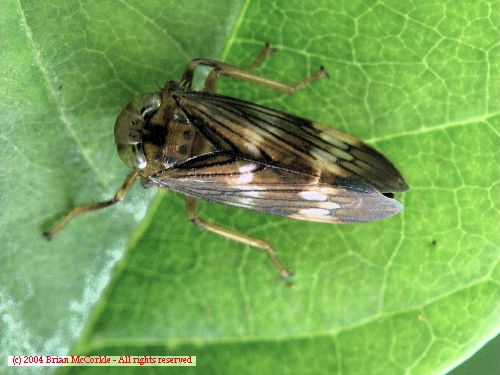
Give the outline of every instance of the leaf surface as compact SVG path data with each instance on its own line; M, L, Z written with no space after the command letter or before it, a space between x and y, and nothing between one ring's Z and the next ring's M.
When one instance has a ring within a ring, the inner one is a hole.
M232 2L132 2L55 2L48 7L29 0L2 6L1 141L1 203L3 356L17 354L196 355L197 367L168 369L175 372L393 374L443 373L463 361L499 331L499 185L498 3L491 1L472 4L385 2ZM363 139L385 154L403 173L411 189L398 197L406 209L395 217L370 224L338 226L304 222L202 202L200 217L271 243L281 261L296 272L292 280L281 282L265 253L204 231L186 220L183 196L168 192L156 193L135 185L123 204L74 219L52 242L46 243L39 233L53 226L72 206L111 198L127 174L113 145L113 125L119 111L138 93L155 91L166 81L179 79L189 59L208 56L246 68L267 41L278 51L258 66L257 74L293 84L324 66L331 79L318 81L291 96L246 83L220 80L220 92L324 123ZM98 368L66 367L61 372L95 372ZM110 368L101 371L136 372L136 367Z

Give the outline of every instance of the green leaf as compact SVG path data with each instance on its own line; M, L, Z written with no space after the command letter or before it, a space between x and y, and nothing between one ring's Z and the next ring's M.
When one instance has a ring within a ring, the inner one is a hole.
M416 374L443 373L460 363L500 331L499 202L499 63L498 2L417 2L335 1L275 2L137 1L120 2L60 1L45 6L32 1L2 4L1 76L1 255L2 367L8 355L24 354L161 355L196 355L197 367L172 367L168 371L215 373L269 373ZM128 172L119 159L113 143L113 125L119 111L138 93L155 91L168 80L179 80L186 63L194 57L216 58L246 68L267 41L278 51L258 67L257 74L293 84L324 66L332 78L315 82L292 96L245 83L221 80L220 92L322 122L359 137L383 152L403 172L411 190L396 197L406 206L400 215L375 223L339 226L297 221L209 203L200 204L200 217L271 243L281 261L297 274L288 282L281 281L265 253L196 228L187 220L182 196L169 192L158 194L135 185L123 204L74 219L50 244L40 236L75 205L112 198ZM65 367L62 372L82 372L82 367ZM135 372L135 366L117 370Z

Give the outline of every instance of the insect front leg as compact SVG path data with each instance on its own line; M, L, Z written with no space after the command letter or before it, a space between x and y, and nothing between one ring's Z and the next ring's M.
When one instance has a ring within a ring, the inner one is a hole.
M214 68L208 75L205 81L203 91L210 92L215 92L216 90L218 79L222 76L246 81L257 84L279 91L289 94L292 94L318 78L328 78L328 75L322 66L316 73L304 79L293 86L253 74L252 72L259 63L268 55L275 51L267 45L250 66L248 70L241 69L232 65L215 60L207 59L197 59L191 60L186 68L181 81L181 86L187 89L191 88L193 78L195 69L199 66L206 66Z
M120 188L112 199L106 201L76 206L51 230L43 233L47 240L50 240L58 234L61 229L74 217L80 214L105 208L115 204L123 200L135 181L139 176L139 172L135 171L128 175L126 179Z
M293 274L292 272L287 270L280 262L277 258L275 252L269 244L268 242L241 234L205 221L198 217L198 200L192 197L186 196L186 209L189 220L200 227L209 231L250 246L258 248L267 252L271 260L277 269L280 275L283 279L287 278Z

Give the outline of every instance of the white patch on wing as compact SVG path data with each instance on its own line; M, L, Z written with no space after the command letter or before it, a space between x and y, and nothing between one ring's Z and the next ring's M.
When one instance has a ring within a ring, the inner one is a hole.
M256 169L256 165L254 164L246 164L238 169L238 172L243 174L254 170Z
M319 134L320 138L332 145L341 149L346 149L349 147L339 138L340 137L333 134L332 135L333 131L321 131Z
M236 179L236 183L241 184L247 184L253 181L253 174L251 173L246 173L241 175Z
M336 163L338 159L333 155L332 154L320 149L316 147L312 147L309 151L312 156L319 160L325 160L329 161L333 163Z
M354 159L352 155L347 152L344 151L337 148L330 148L330 150L331 154L336 156L337 157L345 160L350 161Z
M333 202L320 202L318 205L319 207L330 210L333 210L341 208L342 207L338 204Z
M326 201L327 197L327 196L318 192L314 191L304 191L299 193L302 199L310 201Z
M262 194L258 191L248 191L243 193L246 196L251 197L258 198L262 197Z
M320 137L324 140L342 149L346 149L349 145L353 145L360 142L359 140L352 136L332 128L331 130L320 132Z
M253 174L252 172L258 167L256 164L252 163L247 163L249 164L245 164L238 168L238 173L241 175L237 176L237 177L235 182L241 184L247 184L253 181Z
M300 209L299 212L300 214L305 216L310 215L319 215L321 216L326 215L331 215L331 214L330 210L326 209L318 208L309 208L305 209Z

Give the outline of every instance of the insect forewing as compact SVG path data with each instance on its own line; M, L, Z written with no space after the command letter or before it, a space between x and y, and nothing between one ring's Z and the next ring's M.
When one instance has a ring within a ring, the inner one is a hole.
M371 186L359 181L329 176L325 178L284 168L252 159L246 159L225 151L196 157L152 176L152 180L158 185L198 198L272 214L310 221L337 223L347 223L373 221L393 215L402 210L402 204L385 196Z
M339 178L362 181L383 193L407 191L408 187L398 170L379 152L356 138L324 125L298 117L234 98L209 93L188 91L172 91L172 96L197 130L218 149L232 152L234 154L277 167L318 176L334 176Z

